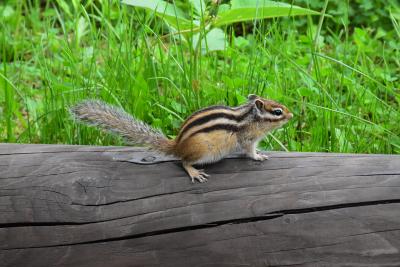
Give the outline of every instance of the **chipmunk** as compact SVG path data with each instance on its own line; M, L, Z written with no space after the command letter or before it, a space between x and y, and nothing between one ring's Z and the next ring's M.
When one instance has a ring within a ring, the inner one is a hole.
M294 116L285 106L272 100L265 99L251 93L248 97L248 102L238 107L212 106L202 109L194 113L184 121L177 137L173 140L167 138L164 134L132 116L120 109L95 100L88 100L80 103L71 109L71 113L77 120L118 134L131 143L136 144L146 145L155 150L168 155L172 155L182 160L182 164L192 181L206 182L209 175L202 170L195 169L192 165L217 162L232 152L240 150L254 160L261 161L269 158L265 155L259 154L256 150L258 142L264 137L266 133L283 125Z

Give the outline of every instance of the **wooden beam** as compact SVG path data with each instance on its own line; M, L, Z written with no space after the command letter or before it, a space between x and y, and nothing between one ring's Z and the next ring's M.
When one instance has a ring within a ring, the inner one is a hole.
M204 168L212 176L207 184L192 184L178 161L160 156L141 148L50 145L28 145L0 144L0 241L0 262L7 266L284 266L292 265L311 266L329 265L400 266L400 155L369 155L273 152L268 161L258 162L241 158L230 158ZM128 162L150 154L162 163L142 164Z

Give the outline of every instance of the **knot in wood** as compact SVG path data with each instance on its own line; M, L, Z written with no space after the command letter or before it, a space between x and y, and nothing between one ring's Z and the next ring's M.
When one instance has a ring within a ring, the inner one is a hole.
M145 162L153 162L157 159L156 158L155 156L147 156L141 159L143 160L140 161Z

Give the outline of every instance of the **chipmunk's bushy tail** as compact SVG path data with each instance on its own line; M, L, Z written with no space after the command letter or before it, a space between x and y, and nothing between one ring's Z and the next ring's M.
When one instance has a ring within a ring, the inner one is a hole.
M153 149L166 154L173 154L174 146L175 142L173 140L169 140L164 134L145 123L136 119L132 116L121 109L107 104L97 100L86 100L71 108L70 111L74 118L89 125L95 126L107 131L118 134L124 138L131 144L142 145L146 145Z

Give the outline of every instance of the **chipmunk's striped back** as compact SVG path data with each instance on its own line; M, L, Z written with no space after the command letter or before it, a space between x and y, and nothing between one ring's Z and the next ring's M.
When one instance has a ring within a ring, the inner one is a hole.
M224 106L212 106L198 111L191 115L182 125L179 134L177 138L177 142L181 142L190 137L200 133L210 132L218 130L225 130L229 132L236 132L247 123L251 120L252 112L252 105L246 104L235 108Z

